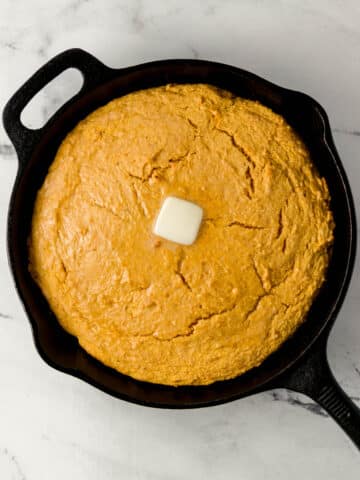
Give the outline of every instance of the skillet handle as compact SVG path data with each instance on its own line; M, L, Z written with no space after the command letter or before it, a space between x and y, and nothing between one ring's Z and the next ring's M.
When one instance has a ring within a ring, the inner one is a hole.
M5 106L3 113L3 121L5 129L17 152L20 165L22 165L26 157L33 150L41 136L45 126L39 129L30 129L24 126L20 117L23 110L32 98L46 85L64 71L69 68L77 68L83 76L83 84L79 92L64 104L62 108L72 102L86 91L100 83L111 69L83 50L77 48L67 50L59 54L51 59L26 81L24 85L18 89Z
M331 372L326 353L326 343L322 341L322 344L308 353L304 361L289 372L286 372L279 380L278 387L284 387L300 393L306 394L324 408L329 414L339 425L360 450L360 410L345 393L341 388Z

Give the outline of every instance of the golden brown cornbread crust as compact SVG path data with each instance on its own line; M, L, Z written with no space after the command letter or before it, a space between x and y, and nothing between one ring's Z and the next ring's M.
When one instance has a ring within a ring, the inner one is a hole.
M207 85L172 85L136 92L113 101L89 115L63 141L36 200L30 239L30 269L62 326L78 338L85 350L105 364L141 380L171 385L204 384L234 377L258 365L300 325L324 279L329 256L328 250L333 238L333 223L326 183L314 169L305 146L283 118L258 103L236 97ZM198 239L192 246L181 246L155 237L151 228L164 199L169 194L195 202L204 209L204 219Z

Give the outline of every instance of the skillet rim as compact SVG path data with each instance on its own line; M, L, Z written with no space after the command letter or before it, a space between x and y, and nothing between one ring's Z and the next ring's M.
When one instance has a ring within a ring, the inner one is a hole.
M197 386L171 387L142 382L123 375L103 365L85 352L79 346L71 367L55 361L45 350L41 341L37 323L32 314L32 309L27 303L24 297L16 267L15 253L12 247L12 237L16 194L21 180L26 171L26 165L19 166L11 197L8 218L7 246L9 263L15 282L16 289L30 321L35 345L40 355L46 363L58 370L81 379L105 392L123 400L142 405L164 408L192 408L209 406L224 403L261 391L271 388L271 381L278 377L299 361L312 346L319 336L323 334L328 335L345 296L350 280L355 258L356 240L356 233L355 210L350 188L347 178L334 144L328 118L324 109L314 99L303 93L283 88L247 71L221 63L201 60L186 60L176 59L150 62L122 69L113 69L103 66L106 73L104 82L100 82L85 93L81 91L61 108L55 114L41 130L41 136L51 129L68 108L90 92L117 78L135 71L146 71L153 68L168 68L172 66L192 66L221 69L225 73L233 73L249 80L255 80L285 97L299 97L310 104L322 124L322 137L318 139L324 146L333 164L336 168L338 177L343 188L347 206L347 212L349 227L349 251L344 259L345 267L343 277L335 299L333 300L331 309L318 332L296 357L287 361L285 367L279 370L262 383L249 388L245 391L237 391L224 396L221 392L240 378L249 377L246 373L233 380L220 381L208 386ZM150 387L164 393L170 390L175 394L171 402L163 401L146 400L143 395L138 396L117 391L105 385L84 371L84 362L94 364L103 371L107 370L136 386L145 388L146 393ZM180 400L177 394L183 392L186 397L191 392L191 396L200 395L196 402L192 401ZM212 399L202 399L200 392L211 388L215 393ZM260 367L247 372L251 375ZM283 344L275 353L283 351ZM31 153L30 157L35 156L35 148ZM298 336L296 331L292 338ZM213 84L210 79L208 83Z

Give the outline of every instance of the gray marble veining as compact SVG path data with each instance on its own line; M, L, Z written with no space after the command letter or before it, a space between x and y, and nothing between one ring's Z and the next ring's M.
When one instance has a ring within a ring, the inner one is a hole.
M112 398L77 380L52 370L40 360L33 346L30 328L15 292L7 264L5 239L7 206L17 168L15 151L0 125L0 478L19 480L59 480L66 477L90 480L107 479L253 479L281 480L311 478L338 480L346 469L347 480L359 479L360 456L351 443L324 411L307 397L283 390L276 390L221 406L193 411L161 411L130 405ZM162 58L204 58L240 66L287 87L304 91L318 100L328 111L336 144L348 174L358 212L360 208L360 61L360 4L355 0L344 2L333 0L283 0L265 1L205 0L200 2L168 0L56 0L51 3L45 0L1 0L0 5L0 108L21 84L43 63L61 50L77 46L86 49L111 66L120 67ZM328 348L331 367L346 392L360 405L360 326L358 319L360 304L360 269L357 261L350 290L331 335ZM35 124L48 118L76 86L74 80L39 96L39 108L30 115Z

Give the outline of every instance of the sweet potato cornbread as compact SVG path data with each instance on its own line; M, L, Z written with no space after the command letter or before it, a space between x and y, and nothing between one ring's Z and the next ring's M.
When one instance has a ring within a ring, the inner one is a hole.
M287 339L302 322L325 276L333 234L333 222L326 183L315 170L303 143L282 117L258 103L240 98L207 85L172 85L136 92L114 100L85 118L64 140L37 196L30 238L30 269L62 326L78 338L83 348L106 365L137 379L169 385L204 384L234 377L258 365ZM179 245L154 236L153 226L164 199L170 195L193 202L203 209L204 215L197 240L190 246Z

